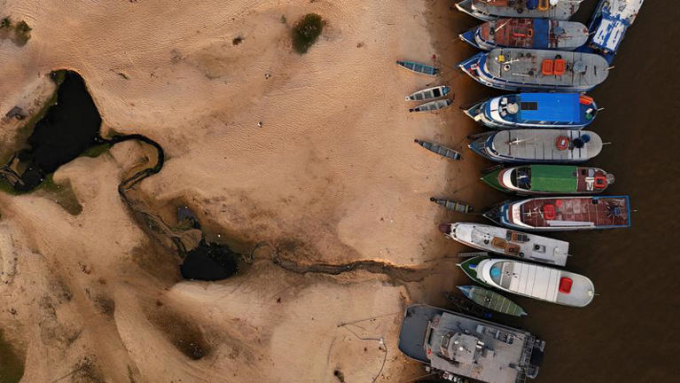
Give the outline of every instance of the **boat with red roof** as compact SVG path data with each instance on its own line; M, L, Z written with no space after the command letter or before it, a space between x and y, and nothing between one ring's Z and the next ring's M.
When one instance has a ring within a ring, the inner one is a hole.
M501 225L511 228L521 230L548 231L565 231L591 229L628 228L631 224L629 196L584 197L543 197L505 202L496 206L483 215L487 218Z
M582 46L587 42L589 35L588 28L583 24L576 22L545 19L517 18L510 19L499 19L486 22L458 36L462 40L480 49L488 51L499 47L520 48L573 50Z

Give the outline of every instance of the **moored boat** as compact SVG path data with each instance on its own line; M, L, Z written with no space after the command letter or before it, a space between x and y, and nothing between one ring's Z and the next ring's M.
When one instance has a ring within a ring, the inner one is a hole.
M594 285L590 279L581 275L563 270L513 260L489 258L481 261L477 266L477 277L486 285L507 292L553 303L575 307L585 307L593 300L595 293Z
M501 129L528 128L555 128L580 129L592 123L596 116L598 111L595 101L590 97L573 93L521 93L495 97L477 104L464 112L476 121L492 128Z
M593 50L603 55L610 63L618 50L627 30L634 22L640 10L644 0L601 0L595 12L590 26L592 37L585 48Z
M454 150L444 146L431 142L414 139L414 142L426 149L434 153L447 158L454 160L461 160L461 154Z
M588 38L588 28L584 25L577 22L546 19L516 18L508 18L489 21L464 33L459 36L462 40L482 50L491 50L499 47L518 48L573 50L585 44Z
M578 10L581 0L463 0L456 4L457 9L476 18L483 20L492 20L498 18L507 17L546 18L558 20L567 20Z
M465 286L457 286L460 291L468 298L479 305L497 312L504 314L518 317L527 315L526 311L514 302L511 300L497 293L479 286L469 285Z
M408 112L423 112L434 111L446 108L454 102L450 99L444 99L442 100L438 100L429 102L418 106L414 108L410 108Z
M485 283L482 280L478 278L477 273L478 266L482 260L490 258L485 256L480 256L467 259L463 262L457 265L469 278L478 283L483 284Z
M418 91L413 93L405 98L406 101L420 101L431 100L443 97L449 94L451 89L449 86L437 86Z
M478 136L469 144L469 148L480 155L496 162L517 163L575 163L584 162L595 157L601 152L603 145L602 139L595 132L581 130L541 129L510 129L484 133Z
M459 242L471 247L504 255L510 257L561 266L566 265L569 254L569 243L564 241L516 231L505 228L488 225L473 223L458 222L450 224L443 224L439 226L440 230L449 237Z
M528 165L524 166L500 168L492 170L481 178L487 185L502 191L524 195L575 194L591 194L604 192L615 180L614 175L598 168L592 167L581 167L565 165Z
M398 60L400 61L396 61L396 64L413 72L430 76L437 76L440 72L439 68L424 64L416 62L408 61L404 61Z
M462 382L472 379L476 382L501 383L518 383L537 376L545 347L545 342L527 332L459 313L420 304L408 306L404 313L399 334L398 348L405 355L428 366L428 376L454 382Z
M503 90L514 91L522 90L531 91L539 91L544 90L564 92L585 92L595 87L607 78L609 69L609 64L602 56L590 53L510 48L496 48L489 52L482 52L460 63L459 67L475 80L487 86Z
M628 196L583 197L541 197L507 202L497 205L483 216L501 225L511 228L521 230L548 231L560 231L590 229L630 228L630 209Z
M431 196L430 201L442 206L448 210L461 213L470 213L474 211L473 207L471 205L464 203L452 200L444 199L440 199L432 197Z

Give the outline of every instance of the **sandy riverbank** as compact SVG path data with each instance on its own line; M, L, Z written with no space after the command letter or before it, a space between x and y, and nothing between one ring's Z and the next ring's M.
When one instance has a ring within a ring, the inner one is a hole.
M25 91L53 68L73 68L85 78L104 120L103 130L145 134L163 145L168 159L162 173L142 182L140 193L171 216L172 200L186 201L210 227L251 243L266 241L297 262L337 264L367 259L432 270L431 275L417 282L389 282L385 276L360 271L333 276L288 273L264 259L255 263L247 274L221 283L179 282L173 257L152 244L131 219L117 193L117 182L143 159L144 152L135 143L126 143L97 158L79 158L56 172L55 181L70 182L83 210L74 217L46 197L0 195L4 260L16 257L13 279L0 287L0 326L26 360L25 382L44 382L70 374L73 381L293 381L330 382L401 381L422 373L395 348L401 310L411 300L443 304L443 292L453 287L456 276L455 259L442 259L461 250L437 231L437 223L460 218L429 203L429 196L448 196L484 207L484 189L476 180L483 162L464 149L464 161L454 163L433 156L413 144L413 138L433 140L461 150L466 135L477 128L457 108L481 97L483 91L451 66L472 51L455 41L455 33L476 22L452 11L446 1L280 1L203 1L190 4L155 1L72 4L9 0L0 2L0 10L32 25L32 38L24 48L1 43L0 54L10 62L0 68L1 114L23 100ZM440 80L454 87L457 102L448 110L429 115L409 115L403 96L435 82L396 68L395 59L430 60L434 54L446 68ZM317 12L329 22L319 42L304 57L290 52L289 25L306 12ZM242 44L232 45L235 37L243 37Z

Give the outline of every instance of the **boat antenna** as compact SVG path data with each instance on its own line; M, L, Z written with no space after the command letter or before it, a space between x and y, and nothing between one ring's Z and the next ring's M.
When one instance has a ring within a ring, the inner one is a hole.
M601 144L604 146L605 145L610 145L613 143L611 142L605 142Z
M611 66L606 69L608 71L609 71L615 68L615 66Z
M605 108L603 107L599 108L596 110L599 112L605 110Z

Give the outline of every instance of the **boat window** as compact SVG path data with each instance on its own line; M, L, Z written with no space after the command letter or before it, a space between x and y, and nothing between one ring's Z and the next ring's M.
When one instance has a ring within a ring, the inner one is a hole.
M526 190L530 190L531 186L531 176L530 167L520 167L512 171L511 177L511 181L513 186Z
M500 265L496 264L491 267L490 272L491 277L494 282L499 285L501 284L502 269Z
M521 110L529 111L533 111L538 110L538 103L536 102L521 102Z

